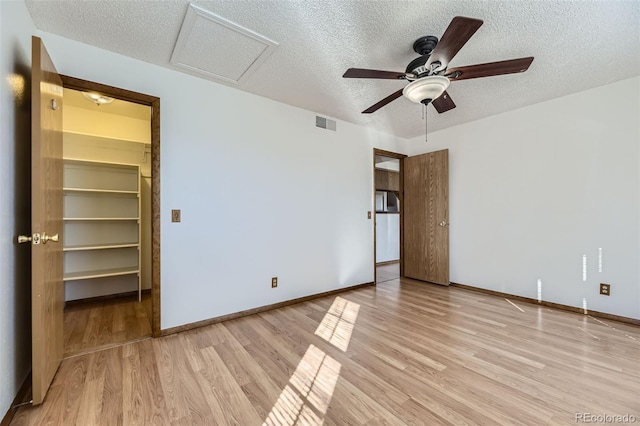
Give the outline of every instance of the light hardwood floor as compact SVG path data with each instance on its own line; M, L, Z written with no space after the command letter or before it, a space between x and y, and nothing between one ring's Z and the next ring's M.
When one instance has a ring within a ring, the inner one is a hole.
M64 351L65 357L101 348L112 346L146 337L151 335L151 297L149 293L143 293L141 303L136 296L112 299L101 301L74 303L66 307L64 313Z
M157 339L150 339L64 360L43 405L21 408L11 424L99 425L297 425L528 425L576 425L576 413L632 415L640 422L640 331L637 327L519 302L514 305L501 298L460 289L401 279Z
M376 275L377 283L380 283L400 278L400 264L401 263L398 262L376 266Z

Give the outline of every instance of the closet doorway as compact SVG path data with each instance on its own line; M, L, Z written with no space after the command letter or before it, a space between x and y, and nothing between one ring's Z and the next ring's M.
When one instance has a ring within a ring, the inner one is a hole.
M160 266L153 263L154 253L160 249L154 246L152 201L158 165L152 159L153 142L159 138L154 119L160 119L151 106L115 97L128 92L63 76L63 135L64 277L65 299L63 332L65 357L115 346L155 335L159 332L159 283L154 287L154 274Z

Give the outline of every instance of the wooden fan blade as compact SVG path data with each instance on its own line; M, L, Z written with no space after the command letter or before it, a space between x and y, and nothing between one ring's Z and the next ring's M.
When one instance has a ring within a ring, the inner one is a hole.
M402 96L403 92L403 89L401 89L368 108L361 113L365 114L369 114L374 112L391 102L398 98Z
M523 72L527 71L534 58L535 57L526 57L517 59L467 66L454 68L447 70L446 76L452 81L455 81L469 79L492 76Z
M483 20L457 16L451 22L443 35L432 52L424 67L428 69L430 64L437 61L441 63L441 68L446 67L452 59L480 27L483 23Z
M445 91L442 95L431 102L434 107L438 113L443 113L452 109L456 107L455 103L453 101L447 92Z
M365 69L355 68L350 68L344 73L343 78L361 78L384 79L406 79L407 76L413 76L412 74L408 74L403 72L399 72L385 71Z

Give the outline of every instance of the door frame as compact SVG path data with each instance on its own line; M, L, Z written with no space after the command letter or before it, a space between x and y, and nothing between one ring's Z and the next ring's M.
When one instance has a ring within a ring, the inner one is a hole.
M404 266L403 249L403 242L404 210L403 161L407 156L407 155L375 148L373 150L372 164L373 166L373 189L372 194L373 216L373 259L374 281L374 285L377 285L377 264L376 260L377 250L377 240L376 219L377 219L375 199L376 195L375 173L376 167L376 155L379 155L400 160L399 161L400 186L399 195L400 210L399 214L400 226L399 230L400 254L400 277L403 277Z
M152 316L151 321L152 337L161 337L161 310L160 297L161 293L160 270L160 217L160 98L153 96L94 82L60 74L64 87L76 90L97 92L110 97L151 107L151 214L152 218L151 229L152 236L151 285Z

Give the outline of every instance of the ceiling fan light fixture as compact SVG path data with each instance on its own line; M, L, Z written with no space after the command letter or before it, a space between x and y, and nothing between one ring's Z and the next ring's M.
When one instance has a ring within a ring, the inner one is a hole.
M99 106L99 105L112 103L114 100L114 98L109 97L95 93L87 92L83 92L83 96L90 101L94 103Z
M406 98L415 103L421 103L426 100L434 100L441 96L448 87L449 87L450 81L447 77L441 76L427 76L414 81L410 83L404 88L402 93Z

